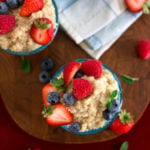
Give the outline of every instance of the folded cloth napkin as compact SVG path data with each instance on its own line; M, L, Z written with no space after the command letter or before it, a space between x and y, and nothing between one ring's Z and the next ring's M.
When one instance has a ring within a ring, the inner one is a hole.
M132 13L127 10L123 0L55 0L57 6L59 10L59 13L60 23L62 27L74 41L78 44L92 57L96 59L99 59L102 54L124 33L130 25L134 23L141 15L143 13Z

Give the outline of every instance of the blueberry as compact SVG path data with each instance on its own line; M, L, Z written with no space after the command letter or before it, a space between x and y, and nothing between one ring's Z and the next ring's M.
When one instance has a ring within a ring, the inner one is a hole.
M113 113L112 113L107 109L103 111L103 117L107 120L108 120L112 119L113 115Z
M7 14L8 10L8 5L7 7L6 3L2 2L0 2L0 14Z
M72 122L74 123L70 124L69 129L69 131L73 132L77 132L80 131L81 127L79 123L77 122Z
M43 71L39 74L39 78L40 82L44 83L48 83L50 79L50 74L48 72L44 71Z
M18 7L19 7L18 1L16 0L6 0L7 5L12 9L14 9Z
M84 72L83 74L82 70L81 70L77 71L77 72L74 77L75 78L80 78L84 76Z
M65 93L63 96L63 100L65 104L69 106L74 104L75 103L75 99L72 94L68 93Z
M45 70L50 70L54 67L54 63L52 59L48 58L46 58L42 60L41 64L41 68Z
M112 103L112 107L108 108L108 110L112 113L116 113L120 112L120 101L118 100L113 100Z
M55 92L52 92L48 94L46 98L48 102L52 105L57 104L59 102L60 98L60 97L59 93Z
M19 5L22 5L24 2L24 0L18 0Z

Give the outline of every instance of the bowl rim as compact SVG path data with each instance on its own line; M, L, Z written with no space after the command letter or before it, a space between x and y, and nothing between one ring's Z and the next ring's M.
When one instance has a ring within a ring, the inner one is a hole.
M1 47L0 46L1 50L2 50L10 54L21 56L24 56L36 54L42 51L52 43L55 38L58 31L59 25L59 16L57 6L54 0L52 0L52 3L54 7L55 11L55 15L56 27L54 33L54 35L52 39L48 44L42 45L39 47L35 49L30 51L18 52L13 51L9 49L4 49Z
M70 132L68 128L68 125L62 125L61 127L67 131L74 134L82 135L86 135L95 134L101 132L109 127L117 117L119 113L115 113L112 119L108 121L106 121L105 125L102 127L95 129L90 130L83 132ZM122 107L123 99L122 89L121 84L117 76L109 67L104 64L102 64L103 68L104 68L110 71L112 74L118 85L119 89L119 97L118 95L120 102L120 108ZM59 76L63 70L65 66L64 64L63 66L58 69L58 70L53 76L50 82L52 82L55 78ZM78 59L75 61L82 62L87 60L91 60L90 59L84 58L82 59Z

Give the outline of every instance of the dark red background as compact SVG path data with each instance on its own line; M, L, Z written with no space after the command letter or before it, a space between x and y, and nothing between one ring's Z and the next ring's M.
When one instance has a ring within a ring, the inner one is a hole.
M39 148L42 150L58 150L56 149L63 150L61 149L68 150L77 150L81 149L88 150L94 149L97 150L119 150L119 148L122 142L126 140L129 142L129 150L150 150L150 103L144 114L140 120L131 131L127 134L125 134L113 140L105 142L101 142L92 144L85 144L77 145L71 144L71 145L46 142L33 137L29 135L20 129L14 122L11 118L6 110L1 98L0 99L0 150L26 150L29 148Z

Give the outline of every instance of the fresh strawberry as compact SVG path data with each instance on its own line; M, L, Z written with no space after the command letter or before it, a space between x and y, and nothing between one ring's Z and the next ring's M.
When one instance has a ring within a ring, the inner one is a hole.
M40 18L36 20L35 20L30 31L30 35L34 42L35 42L41 45L44 45L50 42L52 39L54 35L54 29L52 25L52 22L47 18Z
M97 60L86 60L88 61L84 61L81 66L81 70L87 75L90 76L94 76L95 78L99 78L101 76L102 72L102 65L101 61Z
M120 113L118 118L111 124L110 128L117 133L121 134L129 132L132 128L134 124L134 122L130 114L131 113L127 113L124 109L124 111L120 111L122 112Z
M13 29L16 23L15 17L12 15L0 15L0 34L5 34Z
M73 78L76 73L79 69L80 65L80 63L76 61L70 61L65 67L63 72L64 84L67 85L68 85Z
M125 2L129 10L133 12L138 12L142 10L143 9L146 9L147 5L146 7L147 4L145 2L149 1L147 0L125 0ZM143 7L144 7L145 8L143 8Z
M150 41L144 40L143 40L139 42L138 45L138 50L137 48L139 56L143 59L147 59L150 58Z
M33 13L38 11L42 9L44 5L44 0L25 0L21 8L20 12L20 16L24 17L29 16Z
M73 115L68 111L67 107L61 104L55 104L57 105L45 106L44 107L44 117L45 117L48 124L56 126L59 125L65 125L69 124L73 122Z
M82 99L88 97L93 91L93 85L87 80L80 78L76 78L78 79L74 79L72 84L73 86L73 95L76 99L80 100L78 99Z
M51 104L47 101L47 95L51 92L52 92L56 91L55 87L52 86L52 84L48 83L42 88L42 99L44 104L48 106Z

